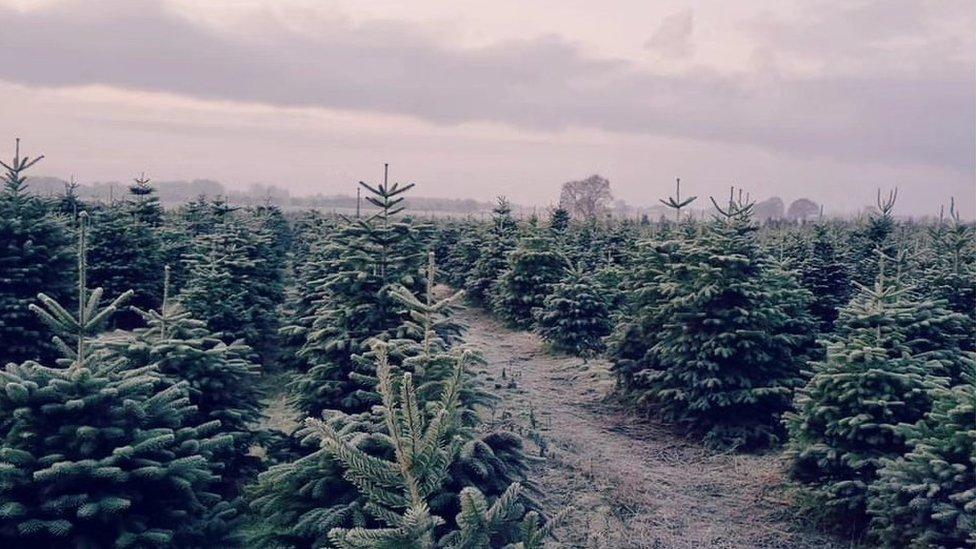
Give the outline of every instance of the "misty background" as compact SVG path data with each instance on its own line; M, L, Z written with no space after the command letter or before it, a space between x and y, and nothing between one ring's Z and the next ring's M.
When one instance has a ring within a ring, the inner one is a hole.
M0 0L0 155L12 156L14 135L23 138L24 152L48 156L33 173L84 183L127 182L143 171L156 181L220 181L226 194L276 187L293 196L354 194L356 181L380 179L383 161L391 164L393 180L416 182L418 195L487 202L500 193L529 208L555 204L562 183L597 173L611 180L614 197L634 207L649 207L671 191L677 176L690 194L722 196L733 183L760 199L780 196L786 205L802 197L823 204L828 214L856 213L872 203L877 188L899 187L898 214L934 215L953 195L967 218L976 210L974 112L975 17L971 2L917 0L694 2L607 1L598 8L585 1L393 2L230 0Z

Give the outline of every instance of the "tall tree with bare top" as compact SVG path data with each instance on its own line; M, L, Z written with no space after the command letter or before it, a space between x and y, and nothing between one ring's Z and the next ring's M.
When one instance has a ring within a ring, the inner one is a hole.
M27 178L24 172L41 160L43 156L21 156L18 139L14 156L10 162L0 161L4 171L0 193L0 286L0 351L0 365L32 359L49 360L55 358L54 347L50 345L51 333L28 309L29 304L33 303L38 290L42 288L55 300L66 300L71 294L70 274L73 270L69 230L44 201L27 193Z

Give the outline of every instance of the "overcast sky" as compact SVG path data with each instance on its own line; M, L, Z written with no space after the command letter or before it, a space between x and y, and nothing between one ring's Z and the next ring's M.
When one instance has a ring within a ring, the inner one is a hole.
M276 184L297 193L353 192L355 181L380 177L383 162L391 162L393 178L418 183L417 195L486 198L503 193L518 203L550 204L564 181L598 173L610 179L616 196L635 204L649 204L670 191L677 176L691 193L716 195L733 183L758 196L807 197L826 202L828 211L852 211L872 201L876 188L900 187L900 213L934 213L953 194L969 218L976 206L974 116L974 7L970 0L767 1L525 0L465 1L251 0L0 0L0 153L9 157L14 136L21 136L28 152L48 155L34 173L93 180L126 180L144 170L157 179L212 178L242 189L255 182Z

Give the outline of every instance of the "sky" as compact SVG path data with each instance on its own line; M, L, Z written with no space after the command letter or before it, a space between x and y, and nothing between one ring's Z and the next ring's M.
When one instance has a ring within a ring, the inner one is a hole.
M657 0L494 0L490 1L247 0L0 0L0 156L11 156L14 136L21 136L25 152L47 156L34 173L88 181L127 180L144 171L157 180L211 178L241 190L254 183L275 184L296 194L353 192L357 180L376 181L389 161L394 180L417 183L416 195L486 199L503 194L519 204L554 204L562 183L597 173L609 179L615 196L634 205L649 205L671 192L678 176L686 193L720 196L733 184L756 197L812 198L834 213L853 212L873 202L876 190L898 187L900 214L934 214L953 195L967 218L976 210L974 106L976 99L976 11L969 0L749 0Z

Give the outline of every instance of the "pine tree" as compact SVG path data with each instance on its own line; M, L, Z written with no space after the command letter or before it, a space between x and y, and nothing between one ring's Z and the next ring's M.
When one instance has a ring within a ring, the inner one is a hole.
M550 212L549 226L550 230L557 235L565 233L569 226L570 222L570 216L569 211L561 207L557 207Z
M91 221L91 266L89 276L93 285L102 288L110 295L115 295L130 289L134 292L132 302L134 306L145 309L158 307L163 283L163 270L161 242L153 227L141 221L131 204L116 203L93 211ZM115 320L119 328L128 329L136 327L142 320L133 312L126 310L116 315Z
M150 227L158 227L162 224L163 210L155 190L151 184L151 180L143 174L139 178L135 178L129 188L130 197L131 199L130 210L135 218L140 222Z
M242 339L264 359L275 356L278 328L277 308L284 298L283 274L284 258L276 251L273 237L262 217L254 217L248 212L240 212L240 217L229 213L220 214L208 233L203 233L194 238L193 249L184 259L187 279L179 299L194 318L205 321L210 329L221 334L227 341Z
M415 290L424 282L419 273L424 260L422 235L413 224L398 221L396 216L403 211L403 194L414 186L384 183L377 186L361 184L370 194L365 199L379 208L379 212L365 219L347 220L334 236L323 267L327 275L316 290L326 297L318 303L304 344L297 355L311 366L305 374L296 377L291 388L297 408L309 416L318 417L324 410L331 409L354 413L368 410L375 402L375 395L367 381L357 377L357 371L364 367L353 358L368 351L367 341L374 338L385 339L394 336L402 320L400 306L389 293L398 284Z
M438 530L447 521L431 512L429 501L434 498L447 477L450 466L462 442L450 436L452 427L457 421L457 409L463 368L459 359L452 377L443 387L440 400L427 410L422 409L409 372L399 380L394 380L382 346L377 351L377 371L379 392L382 396L384 422L393 450L393 460L379 459L364 452L324 421L310 419L309 424L316 431L323 446L342 462L347 480L355 485L367 501L363 508L385 526L377 528L334 528L328 534L335 546L346 548L434 548ZM490 505L477 488L467 487L460 493L461 511L457 517L458 530L446 533L438 545L451 547L498 546L515 541L522 530L520 522L530 527L539 523L536 515L528 513L520 500L520 484L512 485ZM541 540L527 540L541 544Z
M800 283L814 296L810 306L811 313L819 321L821 333L831 331L839 309L849 302L853 287L851 283L849 270L841 253L837 250L834 238L826 227L822 224L815 226L813 239L807 253L799 259L797 267L800 272Z
M55 342L64 355L57 368L30 361L5 366L0 375L6 390L0 394L0 528L0 539L10 547L155 547L194 546L211 543L227 544L227 509L209 488L217 478L208 462L212 452L230 441L211 435L220 422L194 426L183 421L192 412L185 383L169 384L151 367L129 369L92 349L91 338L132 293L122 294L106 307L100 307L102 292L99 288L89 294L86 285L84 213L80 214L78 312L73 315L46 294L37 296L44 306L31 309L56 332Z
M497 204L493 210L493 218L492 227L481 243L480 252L469 274L465 288L470 299L479 304L487 304L490 300L490 294L502 272L506 268L509 254L516 246L518 226L511 214L511 205L505 197L498 197Z
M962 221L953 199L950 204L948 221L940 217L939 223L929 231L930 244L924 263L921 286L935 299L944 299L952 311L966 315L976 323L976 243L973 226Z
M553 285L561 279L567 267L567 259L553 251L551 241L546 238L524 238L509 257L506 269L500 276L492 295L492 309L500 317L513 326L527 328L533 325L535 309L543 307L545 298L551 293Z
M378 527L382 524L366 510L367 499L354 485L342 477L343 467L328 450L321 448L291 462L275 466L261 475L252 492L251 507L258 518L249 533L249 541L256 546L328 546L328 533L335 527ZM428 502L432 512L444 518L448 527L461 509L461 491L472 485L488 498L498 498L512 483L521 482L530 496L535 489L525 480L531 460L524 452L522 438L510 433L484 430L478 410L492 404L495 398L484 390L479 379L467 370L481 359L467 351L462 367L463 377L455 390L458 396L450 435L459 440L459 448L438 491ZM435 271L433 258L429 258L424 299L420 298L401 284L390 289L390 296L409 311L396 337L382 346L382 360L392 372L409 373L416 384L416 395L419 410L428 410L439 402L446 386L454 382L459 356L450 349L460 336L460 326L450 319L451 312L463 294L456 293L443 298L434 297ZM392 451L382 417L373 412L354 415L329 414L326 421L360 450L379 459L390 459ZM377 404L383 401L376 389L379 380L375 364L381 358L376 352L370 351L357 358L355 377L363 390L371 392ZM314 438L313 430L305 428L296 435L307 445Z
M226 343L208 330L204 322L194 319L179 303L168 296L168 269L160 311L132 308L143 320L145 327L101 343L113 356L122 359L129 370L150 366L171 384L186 382L189 399L194 411L183 419L191 425L220 422L219 434L229 436L234 444L216 455L224 488L221 493L230 498L237 494L236 485L257 473L257 459L248 455L249 447L258 441L259 433L256 426L261 417L260 367L251 362L252 350L240 340Z
M860 292L840 315L838 337L828 344L824 361L813 363L813 376L796 396L796 411L785 418L790 434L788 453L791 476L803 486L812 506L838 525L859 532L865 525L867 491L884 459L897 457L909 450L905 436L898 425L919 421L930 408L929 388L935 380L927 378L924 360L912 356L898 319L908 306L901 301L906 288L885 279L883 260L874 288L860 287Z
M762 252L754 236L756 228L750 220L752 203L730 199L727 209L716 206L720 215L700 238L682 241L679 263L666 266L657 288L663 305L649 320L664 321L652 351L651 367L641 372L641 401L659 410L666 418L689 426L693 431L704 432L709 445L749 447L765 445L780 439L780 415L789 408L793 390L802 383L800 368L811 345L812 319L804 312L810 296L791 275L771 262Z
M569 271L563 280L555 284L551 293L545 298L542 308L537 311L536 318L538 329L542 337L556 349L569 352L579 356L587 356L600 352L604 348L603 339L610 331L609 313L606 301L599 293L600 289L593 279L578 267Z
M897 188L883 197L879 188L877 195L877 210L870 215L864 226L851 234L852 261L853 269L853 280L863 285L871 285L878 275L880 267L878 261L879 253L889 257L896 255L898 248L898 244L895 240L895 233L897 226L893 216L894 208L897 198Z
M933 393L933 407L923 420L914 425L899 425L898 429L912 449L902 457L882 460L877 479L870 487L869 499L870 529L872 537L885 547L930 547L947 548L971 546L976 542L976 455L973 450L976 445L976 395L973 375L976 370L976 357L968 355L968 376L953 388L937 388Z
M52 361L56 354L50 343L50 331L27 308L34 301L38 288L44 288L53 299L64 300L70 296L71 288L70 279L66 277L72 270L70 237L66 226L39 198L28 195L25 172L44 157L21 157L18 138L14 158L9 164L0 162L5 171L0 199L0 343L0 365L28 360Z

